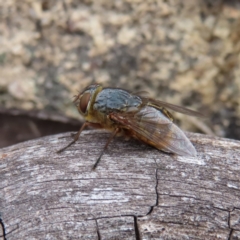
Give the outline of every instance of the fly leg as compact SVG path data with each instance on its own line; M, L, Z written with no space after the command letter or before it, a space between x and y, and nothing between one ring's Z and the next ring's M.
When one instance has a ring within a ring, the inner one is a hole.
M119 128L116 128L109 138L103 149L94 165L93 164L92 171L93 169L94 171L97 166L103 154L107 148L109 144L113 139L119 131Z
M90 126L97 128L101 128L101 125L96 123L85 122L76 134L72 135L74 136L74 140L68 144L68 145L57 151L57 153L61 153L62 152L73 144L78 140L81 133L85 127Z

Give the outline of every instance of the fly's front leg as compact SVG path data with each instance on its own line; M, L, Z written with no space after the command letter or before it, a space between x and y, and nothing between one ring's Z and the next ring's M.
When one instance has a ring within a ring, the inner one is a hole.
M116 128L109 138L103 149L94 165L92 168L94 171L97 166L103 154L107 148L109 144L113 139L119 131L119 128Z
M78 140L81 133L85 127L90 126L97 128L101 128L101 125L97 123L95 123L85 122L82 126L77 133L72 135L74 138L74 140L68 144L68 145L57 151L57 153L61 153L62 152L73 144Z

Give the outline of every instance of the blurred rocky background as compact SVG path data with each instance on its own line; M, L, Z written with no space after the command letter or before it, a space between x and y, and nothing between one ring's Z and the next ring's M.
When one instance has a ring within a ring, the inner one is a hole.
M81 0L0 0L0 148L24 140L65 131L79 130L81 119L72 101L74 95L93 82L101 83L105 86L120 87L133 91L148 91L151 97L200 111L206 115L207 119L199 119L175 113L176 121L184 130L209 134L240 140L240 0L234 0Z

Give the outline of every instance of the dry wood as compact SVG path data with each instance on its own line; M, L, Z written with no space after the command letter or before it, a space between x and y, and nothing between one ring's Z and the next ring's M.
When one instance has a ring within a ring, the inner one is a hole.
M181 157L163 153L151 147L133 140L128 141L118 138L112 142L95 171L90 170L108 138L109 134L102 131L84 131L78 142L61 154L55 152L71 141L69 133L46 137L31 141L25 142L9 147L0 150L0 211L3 231L5 235L2 239L105 239L240 239L240 142L232 140L197 134L187 134L199 152L197 158Z

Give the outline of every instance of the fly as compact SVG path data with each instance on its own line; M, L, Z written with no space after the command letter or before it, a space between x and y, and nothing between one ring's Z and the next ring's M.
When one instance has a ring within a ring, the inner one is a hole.
M96 128L103 128L111 131L112 133L100 154L93 167L94 170L97 166L105 150L116 135L122 135L135 138L148 144L162 151L179 155L190 156L195 157L197 153L194 147L182 130L173 123L173 117L166 108L185 114L200 117L204 117L201 113L182 107L157 100L133 94L123 89L115 88L104 88L100 85L94 84L89 86L81 93L75 96L74 102L76 105L79 112L86 120L78 132L74 137L74 140L65 147L59 150L58 153L63 151L77 141L81 133L85 127L90 126Z

